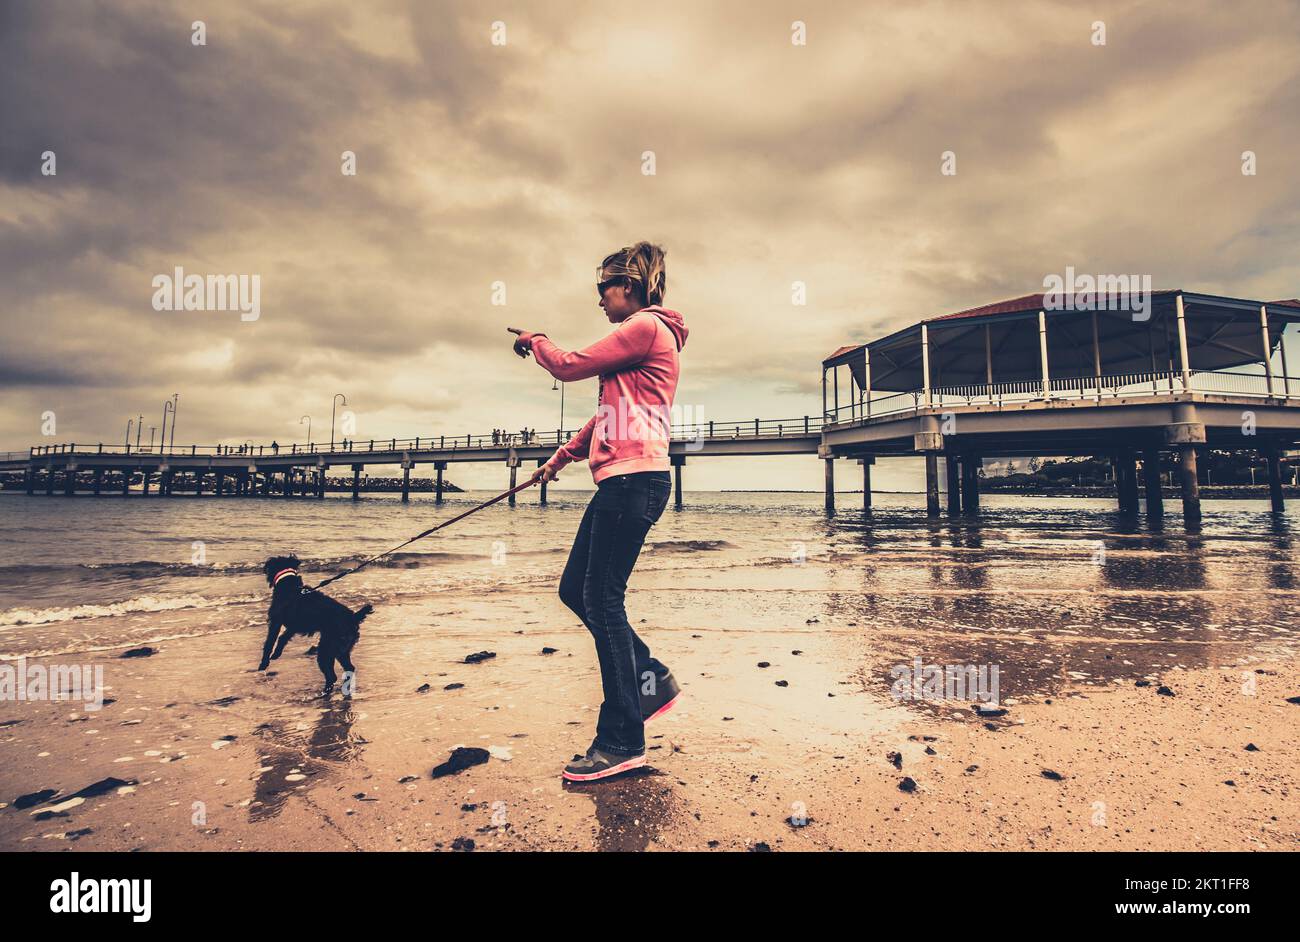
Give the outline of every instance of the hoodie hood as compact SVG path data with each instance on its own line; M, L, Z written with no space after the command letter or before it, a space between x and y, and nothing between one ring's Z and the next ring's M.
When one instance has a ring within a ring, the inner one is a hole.
M658 305L651 305L641 310L655 315L665 324L673 334L679 351L683 350L688 334L688 329L680 312L662 307Z

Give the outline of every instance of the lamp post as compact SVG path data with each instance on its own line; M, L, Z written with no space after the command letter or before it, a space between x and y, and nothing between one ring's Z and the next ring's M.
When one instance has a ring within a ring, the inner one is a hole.
M125 436L125 450L129 455L130 445L130 433L135 420L131 419L128 419Z
M334 436L335 412L339 398L343 398L343 403L346 407L347 403L346 396L341 393L336 393L333 398L332 402L331 417L331 424L330 447L332 452L334 448Z
M151 436L149 446L150 452L152 452L154 443L154 437L157 427L151 426ZM161 449L161 439L160 441L160 451Z
M162 434L160 438L160 452L162 445L166 443L167 427L167 419L169 412L174 408L171 400L165 400L162 423Z
M307 442L309 449L311 442L311 419L309 415L300 416L299 424L301 425L304 419L307 421Z
M559 384L557 379L553 383L552 391L556 391L557 387L561 394L560 413L560 430L563 431L564 423L564 384Z
M136 427L137 435L136 442L137 452L139 449L142 430L142 422L143 416L139 414L136 421Z
M169 442L171 449L174 449L174 444L176 419L176 415L178 408L178 393L174 393L172 399L172 421L170 442Z

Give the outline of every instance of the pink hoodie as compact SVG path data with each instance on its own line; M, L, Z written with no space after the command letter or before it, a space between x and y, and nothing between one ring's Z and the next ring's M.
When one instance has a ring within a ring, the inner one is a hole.
M571 461L587 458L595 483L613 475L670 469L668 450L672 407L679 376L679 352L684 346L688 332L680 313L653 304L627 317L601 340L582 350L566 353L541 334L531 334L531 349L538 363L559 381L567 382L600 376L599 410L570 441L556 451L546 464L557 472Z

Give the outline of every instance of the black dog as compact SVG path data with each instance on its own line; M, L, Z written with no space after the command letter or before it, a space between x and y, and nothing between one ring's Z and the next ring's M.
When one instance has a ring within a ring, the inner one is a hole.
M320 592L302 593L303 582L297 572L300 561L294 556L268 558L264 566L268 584L273 587L273 595L268 615L268 631L258 671L266 670L270 661L280 657L288 640L295 635L320 634L316 660L325 680L324 695L329 696L337 680L333 665L336 659L347 675L354 675L355 669L350 658L351 650L358 640L360 623L373 611L373 605L367 604L355 612ZM276 639L282 626L284 630Z

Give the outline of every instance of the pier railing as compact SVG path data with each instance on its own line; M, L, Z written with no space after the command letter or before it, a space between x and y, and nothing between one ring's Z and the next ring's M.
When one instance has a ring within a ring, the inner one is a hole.
M556 447L567 442L578 431L559 429L545 432L532 430L528 432L421 436L410 438L368 439L362 440L346 439L332 443L254 443L203 445L119 445L66 443L34 446L27 452L10 452L5 460L22 460L31 457L66 454L187 457L198 456L263 458L300 456L307 458L322 456L345 460L350 455L361 457L377 453L482 450L493 450L505 448ZM795 418L712 421L674 425L670 432L672 440L693 442L710 440L803 438L820 434L824 419L817 416L800 416Z
M1294 398L1300 406L1300 377L1274 375L1271 379L1267 375L1229 371L1193 372L1186 388L1180 371L1159 371L1096 376L1051 378L1045 390L1042 380L932 387L928 407L939 408L951 406L991 406L997 408L1005 405L1050 400L1107 400L1165 395L1180 395L1187 392L1266 398L1288 401ZM926 407L924 390L913 390L861 399L827 411L827 424L838 424L912 412Z

